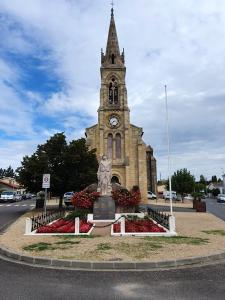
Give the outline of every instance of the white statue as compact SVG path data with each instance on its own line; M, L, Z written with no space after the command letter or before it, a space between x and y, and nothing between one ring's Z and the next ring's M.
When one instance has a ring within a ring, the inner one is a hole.
M106 155L103 155L99 164L98 173L97 171L98 183L98 187L97 191L100 192L101 195L111 195L112 188L111 185L111 162Z

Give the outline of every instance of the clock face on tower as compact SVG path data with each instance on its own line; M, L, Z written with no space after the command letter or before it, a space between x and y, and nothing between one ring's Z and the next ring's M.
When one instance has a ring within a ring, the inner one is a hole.
M111 116L109 119L109 123L111 127L115 127L118 126L119 122L119 120L117 116Z

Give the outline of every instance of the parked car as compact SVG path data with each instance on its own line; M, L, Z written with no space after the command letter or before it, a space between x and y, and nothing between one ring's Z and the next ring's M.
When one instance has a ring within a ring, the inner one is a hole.
M157 199L157 196L153 193L150 191L148 191L147 194L147 198L150 199Z
M15 197L15 201L21 201L22 199L22 195L20 194L16 194Z
M30 193L26 193L26 199L31 199L32 198L32 194Z
M225 203L225 194L219 194L217 197L217 202L220 203Z
M164 199L166 200L170 200L170 192L168 191L167 190L164 194ZM172 200L177 200L177 195L175 191L171 191L171 196Z
M192 194L188 194L188 195L184 197L184 200L188 200L193 201L194 198L190 195Z
M74 192L66 192L63 197L64 203L66 206L72 205L72 204L71 200L74 194Z
M0 200L4 202L9 202L16 201L16 192L7 191L3 191L1 194Z
M21 196L21 200L26 200L26 194L22 194Z

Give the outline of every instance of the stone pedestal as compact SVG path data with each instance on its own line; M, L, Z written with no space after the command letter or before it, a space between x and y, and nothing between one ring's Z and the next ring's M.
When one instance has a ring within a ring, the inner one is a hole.
M115 220L115 203L111 196L101 196L94 202L93 213L93 220Z

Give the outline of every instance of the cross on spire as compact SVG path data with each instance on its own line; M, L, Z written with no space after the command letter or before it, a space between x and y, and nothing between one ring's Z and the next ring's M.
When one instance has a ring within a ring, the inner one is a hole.
M111 2L112 9L111 7L111 16L115 15L114 14L114 10L113 6L114 8L114 4L113 0Z

